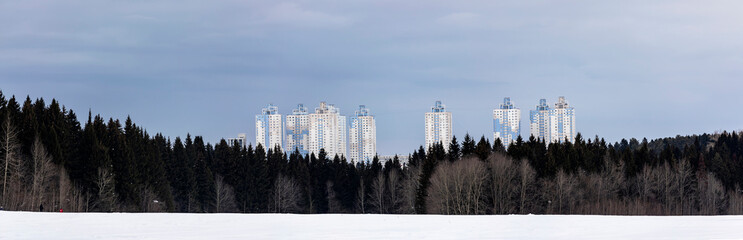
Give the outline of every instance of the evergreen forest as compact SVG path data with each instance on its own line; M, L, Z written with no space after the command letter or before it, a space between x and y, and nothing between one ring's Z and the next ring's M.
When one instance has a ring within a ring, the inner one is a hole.
M413 150L405 163L395 159L381 163L377 157L371 163L352 163L340 156L329 156L323 151L308 155L260 146L231 146L224 139L212 145L199 136L171 137L149 132L131 120L105 119L89 111L85 123L78 122L78 113L66 108L54 99L48 103L42 98L20 100L0 94L0 164L2 189L0 204L4 210L42 211L104 212L277 213L305 213L462 214L586 214L635 215L698 215L743 214L743 140L740 132L723 132L649 140L630 139L610 144L600 137L585 138L581 135L562 143L546 143L532 137L505 146L500 141L466 135L460 143L456 137L450 142Z

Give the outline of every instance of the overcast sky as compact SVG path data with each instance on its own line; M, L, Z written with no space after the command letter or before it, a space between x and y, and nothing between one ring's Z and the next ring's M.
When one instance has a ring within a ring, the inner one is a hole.
M317 1L46 1L26 0L22 1L0 1L0 89L7 95L55 98L78 113L84 122L88 108L106 118L124 118L128 115L150 132L161 132L168 136L202 135L210 143L245 132L255 142L254 116L268 103L276 104L284 115L301 102L312 109L322 100L336 104L347 117L361 104L368 106L377 120L378 150L380 154L408 153L424 142L424 114L439 99L453 115L455 135L461 139L465 134L492 137L492 110L508 95L522 111L522 135L529 136L528 113L544 97L551 105L562 95L576 108L577 130L587 136L599 135L612 142L625 138L652 138L741 129L743 116L743 22L743 1L492 1L403 1L399 0Z

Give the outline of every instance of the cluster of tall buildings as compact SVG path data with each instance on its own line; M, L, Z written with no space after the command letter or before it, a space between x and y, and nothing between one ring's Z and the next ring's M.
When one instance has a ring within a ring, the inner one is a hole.
M312 114L302 103L284 118L278 111L277 107L269 104L260 114L256 115L255 125L256 129L256 143L268 148L279 148L286 152L292 152L297 150L303 155L311 153L318 154L322 148L331 157L336 155L348 158L353 161L371 161L376 154L376 124L374 118L369 109L362 105L356 110L354 115L350 119L350 127L347 117L340 114L340 109L331 104L321 102ZM347 145L350 150L350 156L347 152Z
M535 109L530 111L530 134L539 139L543 139L546 143L568 141L572 140L576 135L574 107L570 107L565 97L559 97L553 108L548 105L546 99L541 99ZM520 109L515 107L510 98L506 97L501 105L493 110L493 139L500 139L507 146L515 141L521 133L521 113ZM425 139L426 147L429 147L435 143L443 143L445 148L448 148L448 144L452 138L452 116L451 112L447 112L445 106L438 100L425 117Z
M575 112L574 108L569 106L568 102L561 96L552 108L547 104L546 99L540 99L540 103L536 107L536 109L530 112L530 123L531 135L544 140L548 143L553 142L562 142L566 140L571 141L576 136L575 117Z
M303 155L312 153L318 154L322 148L331 157L336 155L346 157L352 161L371 161L377 153L376 142L376 123L374 117L364 105L360 105L352 117L348 118L340 114L340 109L331 104L323 102L311 112L301 103L285 117L278 112L278 107L269 103L255 118L256 134L256 143L268 148L279 148L286 152L298 151ZM549 143L573 140L576 134L574 108L570 106L564 97L559 97L553 108L544 99L540 99L534 110L530 110L530 135ZM493 110L493 139L499 139L507 146L515 141L521 133L521 110L515 106L507 96L500 105ZM436 101L430 112L425 112L425 146L429 147L436 143L442 143L446 149L453 138L452 113L447 111L445 105L440 101ZM236 138L231 138L227 141L233 145L246 146L246 134L241 134Z

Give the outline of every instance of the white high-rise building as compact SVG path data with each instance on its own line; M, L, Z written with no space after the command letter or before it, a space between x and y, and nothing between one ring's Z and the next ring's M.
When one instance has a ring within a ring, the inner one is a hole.
M244 133L240 133L237 138L229 138L227 139L227 143L231 146L235 146L246 147L246 134Z
M315 113L309 114L309 152L317 155L320 151L320 149L324 149L328 157L332 159L336 155L342 157L346 157L346 117L339 114L340 110L333 105L321 102L319 107L315 109Z
M370 114L370 110L363 105L360 105L354 116L350 118L349 142L350 148L350 157L351 161L357 161L371 162L376 154L376 126L374 116Z
M574 108L569 106L569 105L565 99L565 97L560 96L553 110L548 106L545 99L540 99L540 104L536 106L536 110L532 110L530 116L530 124L531 134L537 138L542 139L547 143L556 142L563 142L566 138L570 141L572 141L576 134Z
M286 138L285 139L285 153L291 153L298 150L301 155L305 155L309 153L309 123L310 125L308 110L303 104L298 104L297 108L292 110L292 114L286 116L285 123Z
M520 109L514 107L510 100L510 97L505 97L503 103L497 108L493 110L493 114L494 140L500 138L504 146L508 147L511 143L515 141L520 134L520 126L521 114Z
M425 135L426 149L436 143L442 143L445 149L448 151L448 147L453 137L452 120L452 116L451 112L446 112L445 107L440 101L436 101L435 105L430 112L425 113Z
M546 102L546 99L540 99L539 105L537 105L535 110L530 110L530 131L531 135L538 139L544 139L548 144L550 141L550 109Z
M550 142L562 142L566 139L572 142L576 135L575 121L574 108L570 107L564 96L560 96L557 103L555 104L555 108L550 111L550 122L551 120L550 129Z
M262 113L256 116L256 144L262 145L267 150L276 147L282 148L283 144L283 128L282 115L278 113L278 108L270 103L267 107L262 109Z

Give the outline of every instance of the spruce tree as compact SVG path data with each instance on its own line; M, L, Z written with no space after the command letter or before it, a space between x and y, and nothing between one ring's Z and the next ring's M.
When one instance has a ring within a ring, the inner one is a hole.
M451 141L449 144L449 150L447 154L450 162L453 162L457 160L461 157L461 152L459 143L457 141L456 136L453 136Z
M492 151L498 153L505 153L506 151L505 147L501 139L502 138L496 138L493 144Z
M490 155L491 151L491 147L490 143L486 140L484 136L482 136L476 147L475 153L480 160L485 160Z

